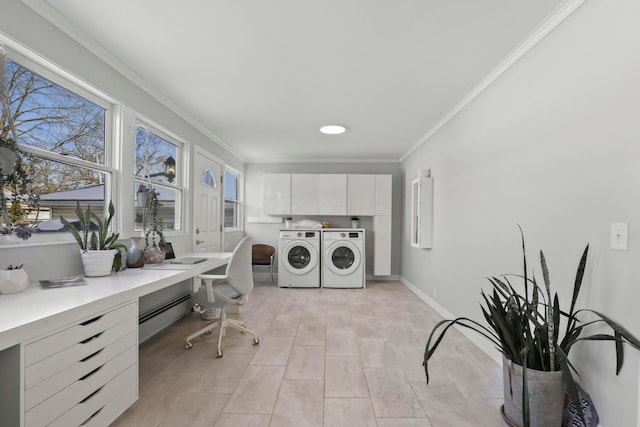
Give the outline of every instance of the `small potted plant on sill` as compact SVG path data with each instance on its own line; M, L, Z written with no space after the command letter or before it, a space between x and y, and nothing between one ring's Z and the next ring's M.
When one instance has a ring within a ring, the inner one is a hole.
M77 201L76 214L78 218L78 226L74 225L61 216L61 221L72 234L79 246L86 276L91 277L109 276L113 270L121 271L123 259L121 249L126 249L125 245L118 243L119 233L109 233L109 228L115 213L114 204L110 201L108 209L108 216L102 219L88 206L84 212Z
M359 218L356 216L352 216L351 219L352 228L358 228L359 226Z
M579 262L574 284L572 301L568 311L561 309L557 293L552 297L549 274L544 254L540 250L540 256L544 285L539 285L534 276L528 273L524 239L522 234L523 275L505 275L488 279L492 285L492 293L488 295L481 291L483 304L482 311L488 327L466 317L440 321L433 329L426 345L423 363L427 380L429 382L429 362L448 330L455 325L466 328L478 333L492 343L503 355L504 406L501 410L505 419L510 425L547 427L561 425L565 390L571 402L580 402L578 388L572 373L575 369L568 359L569 352L575 343L582 341L615 341L616 365L616 375L620 372L624 359L624 344L640 350L640 341L620 325L601 313L588 309L575 309L579 294L588 254L588 244ZM608 327L613 333L599 332L588 334L587 330L595 326ZM522 291L518 292L509 279L511 277L522 278ZM560 319L567 325L563 336L560 332ZM587 425L583 412L579 409L578 414L583 424Z
M160 263L164 261L166 255L164 249L166 242L163 231L164 227L162 218L160 218L159 213L160 201L159 203L158 192L152 188L147 192L147 204L150 217L150 221L148 225L148 229L145 230L145 262L150 264L155 263Z
M16 266L11 265L0 271L0 294L9 294L22 292L26 289L29 283L29 278L23 267L23 263Z

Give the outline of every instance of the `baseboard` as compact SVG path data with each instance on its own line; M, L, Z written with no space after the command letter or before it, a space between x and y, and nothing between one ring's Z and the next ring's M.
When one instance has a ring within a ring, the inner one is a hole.
M455 326L456 329L460 332L501 366L502 364L502 358L501 353L491 346L487 341L483 339L476 333L466 328ZM453 319L457 317L442 306L405 278L401 276L399 280L411 291L423 301L432 308L445 319Z
M367 275L365 280L378 281L399 281L400 279L400 275L394 274L396 275L391 274L393 275L383 276Z

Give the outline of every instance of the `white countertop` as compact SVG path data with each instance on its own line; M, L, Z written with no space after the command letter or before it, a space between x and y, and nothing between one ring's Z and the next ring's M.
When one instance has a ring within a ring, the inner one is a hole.
M159 268L144 268L130 269L104 277L96 278L86 278L87 285L46 289L41 288L39 284L33 282L25 291L16 294L0 295L0 350L31 340L42 334L65 325L84 316L92 316L101 310L134 300L142 296L227 264L232 253L197 253L184 256L206 257L206 261L192 265L185 269L185 265L175 265L175 270L167 261Z

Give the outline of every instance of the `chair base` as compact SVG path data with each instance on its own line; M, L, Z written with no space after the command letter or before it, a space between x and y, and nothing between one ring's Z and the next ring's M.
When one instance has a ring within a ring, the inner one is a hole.
M228 327L253 335L253 345L259 345L259 340L255 332L247 328L245 323L246 322L227 318L225 309L223 310L220 319L210 323L206 326L194 333L188 336L185 343L184 348L188 350L193 347L191 340L202 335L211 333L216 324L220 324L220 329L218 338L217 351L216 356L219 358L223 356L221 344L222 344L222 338L225 334L225 329Z

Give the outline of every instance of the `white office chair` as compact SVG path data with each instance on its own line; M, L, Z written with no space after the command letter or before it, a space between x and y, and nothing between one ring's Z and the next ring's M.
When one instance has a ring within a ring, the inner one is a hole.
M260 343L256 333L246 328L245 322L226 318L225 307L230 304L242 304L247 301L248 297L254 286L252 273L251 254L251 239L247 236L238 243L227 265L225 275L199 275L204 282L206 289L208 303L224 302L220 319L213 322L186 338L185 350L193 347L191 340L203 334L210 334L217 323L221 325L218 339L217 358L223 357L221 342L227 326L252 334L254 346ZM214 280L223 280L224 282L214 285Z

